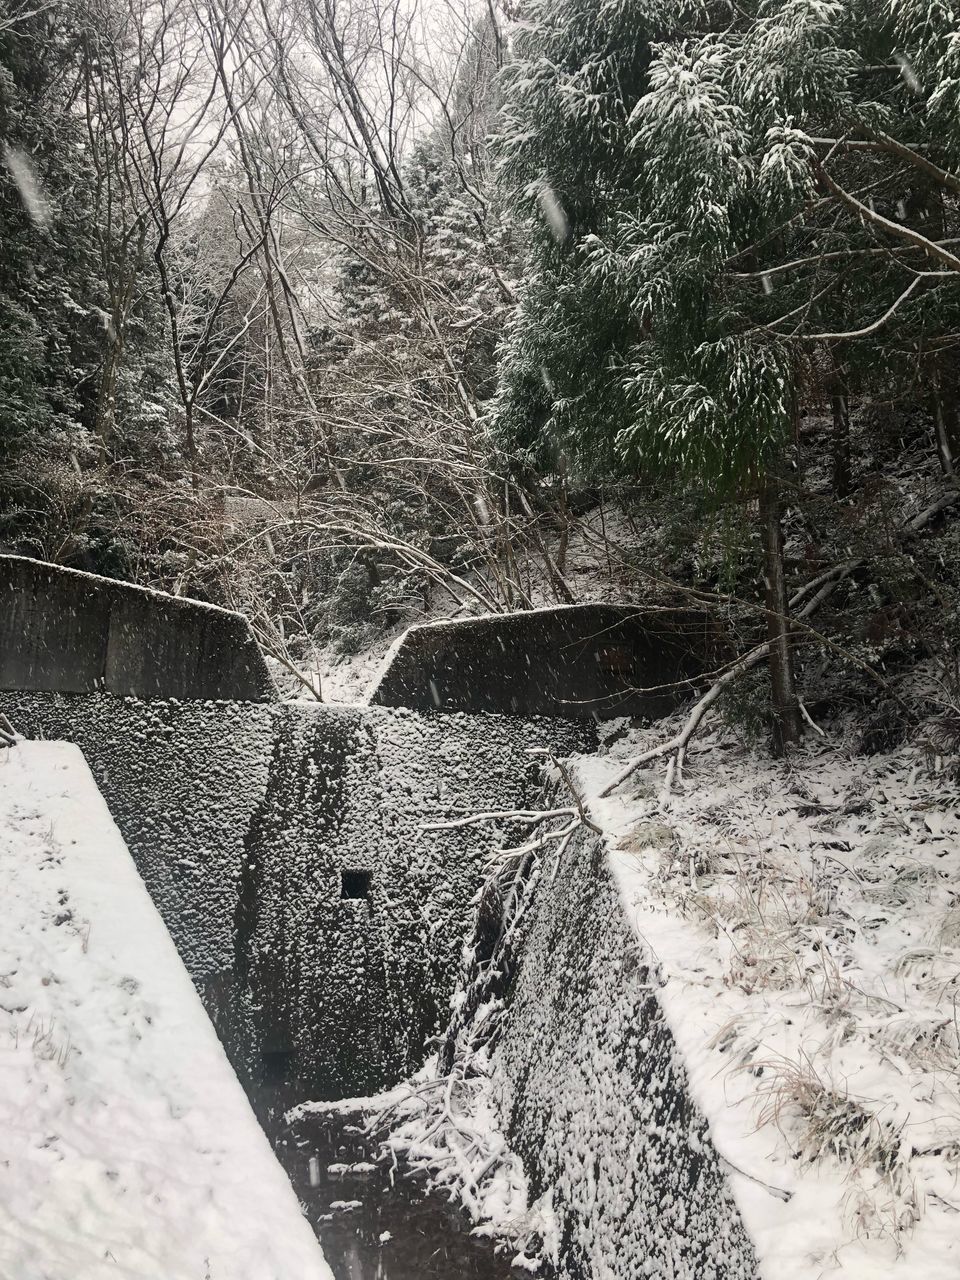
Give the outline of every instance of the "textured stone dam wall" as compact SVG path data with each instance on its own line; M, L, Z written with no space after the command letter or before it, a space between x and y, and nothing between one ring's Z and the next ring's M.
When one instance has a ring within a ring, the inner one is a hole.
M669 712L678 702L677 682L693 680L705 669L716 667L722 644L714 626L703 613L614 605L584 604L410 627L396 647L369 699L374 704L454 711L581 717L585 715L659 717Z
M0 556L0 688L75 692L102 690L145 698L231 698L241 700L276 700L276 689L246 619L239 614L199 602L20 557Z
M537 1196L552 1186L561 1239L560 1276L572 1280L755 1280L756 1257L726 1183L703 1117L689 1099L684 1070L658 1002L651 964L628 921L601 845L592 838L571 844L554 878L550 867L539 881L504 1032L496 1053L501 1107L512 1145L521 1155Z
M567 721L521 721L492 716L423 715L401 710L286 704L139 701L111 696L0 692L0 705L24 736L68 739L78 743L189 970L237 1063L253 1081L274 1075L319 1098L367 1093L419 1066L424 1038L441 1028L491 835L482 828L423 832L423 823L537 801L539 772L525 748L549 744L559 751L589 749L590 728Z

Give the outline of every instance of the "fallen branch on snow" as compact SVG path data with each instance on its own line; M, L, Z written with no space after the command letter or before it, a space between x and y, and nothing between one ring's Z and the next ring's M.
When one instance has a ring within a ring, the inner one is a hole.
M0 712L0 746L14 746L19 739L17 734L10 721L4 713Z

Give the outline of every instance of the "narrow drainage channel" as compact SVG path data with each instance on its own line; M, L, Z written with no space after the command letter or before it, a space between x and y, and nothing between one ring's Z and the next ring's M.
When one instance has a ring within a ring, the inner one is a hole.
M287 1126L278 1092L268 1102L262 1090L254 1106L316 1234L336 1280L516 1280L530 1272L512 1267L513 1249L497 1253L493 1240L472 1235L469 1218L443 1195L426 1191L422 1181L404 1175L402 1164L390 1178L391 1163L380 1158L379 1145L360 1130L357 1116L325 1113L307 1114ZM536 1273L540 1280L549 1280L542 1268Z

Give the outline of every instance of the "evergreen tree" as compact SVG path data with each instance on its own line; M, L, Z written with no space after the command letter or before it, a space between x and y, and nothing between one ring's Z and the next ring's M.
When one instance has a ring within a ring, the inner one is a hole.
M957 232L953 45L947 11L920 3L890 9L871 0L788 0L725 11L664 10L633 0L609 6L582 0L564 20L534 0L516 42L517 59L506 75L510 127L500 142L505 173L534 216L535 243L530 275L504 358L498 426L545 465L556 450L591 470L599 465L690 483L716 493L756 493L759 499L777 740L790 741L798 732L779 512L787 446L796 439L803 411L826 392L835 413L834 484L840 498L850 486L848 393L869 386L887 395L917 394L918 383L932 396L940 457L952 474L957 422L952 346L960 319L953 240Z
M4 0L0 8L0 237L4 249L0 257L0 450L8 464L18 449L55 442L61 457L86 447L86 415L95 396L103 295L96 277L90 222L90 170L84 152L81 126L72 101L75 49L79 34L76 14L66 6L17 13Z
M127 177L122 166L123 136L102 95L102 56L112 34L106 10L69 4L16 12L4 3L0 11L0 368L0 494L4 511L0 537L8 547L98 571L128 575L134 554L117 532L130 508L138 506L138 474L162 468L167 368L159 353L157 295L143 278L144 244L135 212L126 218Z
M726 490L750 481L761 486L776 744L781 746L799 736L783 573L779 507L774 486L762 478L772 443L785 434L791 410L789 369L775 345L732 334L711 295L710 265L722 263L734 238L731 206L744 179L734 120L708 82L656 119L656 90L663 49L686 48L662 7L634 0L606 6L586 0L560 16L551 5L535 2L525 16L515 62L506 70L506 128L500 144L505 172L527 204L538 203L531 274L504 359L498 426L542 466L553 451L587 470L632 468Z
M626 387L615 371L642 335L613 278L598 281L591 269L589 245L605 240L621 218L643 208L645 162L633 145L632 113L646 90L652 38L663 30L656 5L636 0L601 6L592 0L577 0L561 9L545 0L533 0L524 8L514 41L514 58L504 69L502 123L496 140L503 179L530 220L531 250L520 303L502 365L496 418L504 439L542 468L562 453L569 464L590 469L613 458L616 433L630 418Z

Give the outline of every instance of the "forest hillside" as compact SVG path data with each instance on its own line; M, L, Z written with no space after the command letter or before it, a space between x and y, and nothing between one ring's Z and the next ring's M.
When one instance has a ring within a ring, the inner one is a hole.
M201 4L196 0L100 0L37 6L4 0L0 22L0 312L0 540L4 549L244 609L292 694L354 698L387 642L410 622L594 599L697 605L715 617L727 654L718 712L778 753L818 727L853 717L859 749L872 751L910 737L947 752L959 739L957 481L960 314L960 45L949 10L926 0L800 0L746 6L630 0L471 6L467 0Z

